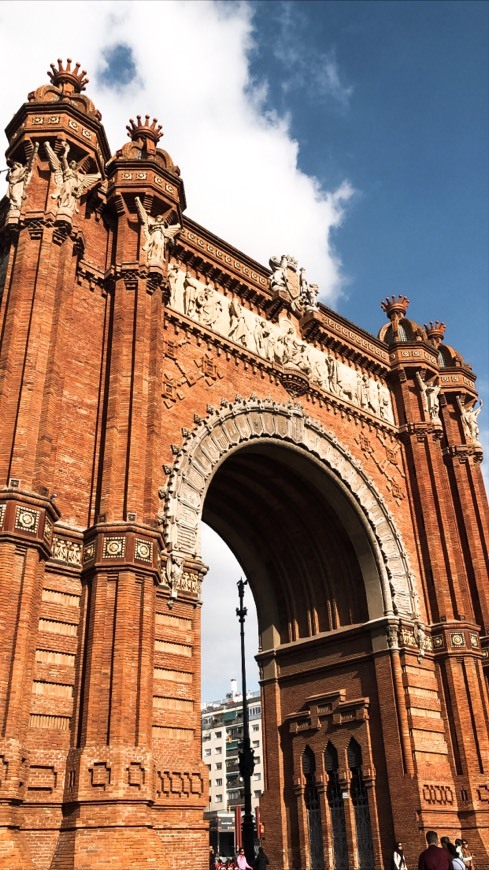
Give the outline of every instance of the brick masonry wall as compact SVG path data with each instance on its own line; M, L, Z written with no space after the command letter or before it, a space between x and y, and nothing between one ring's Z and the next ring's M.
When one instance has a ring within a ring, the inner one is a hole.
M436 340L404 317L405 342L379 341L326 309L303 311L288 296L270 292L267 271L183 216L184 185L151 130L137 130L111 162L101 123L89 99L79 94L76 104L61 100L54 115L46 89L41 87L8 126L8 158L27 161L34 141L40 145L26 199L17 215L5 200L0 213L5 274L1 300L0 397L0 868L170 868L184 855L189 866L207 868L207 770L200 753L200 588L205 575L192 524L202 511L241 552L256 600L260 623L266 787L261 806L268 852L275 868L306 870L309 860L303 752L314 754L326 867L332 866L332 835L325 751L329 743L338 754L351 866L358 846L347 753L353 739L360 746L376 868L388 864L394 839L403 839L409 866L415 862L426 828L467 837L483 870L488 831L486 638L489 619L486 570L488 515L480 470L481 448L464 435L459 402L475 399L474 375L459 357L441 367ZM175 304L175 275L179 272L213 288L222 306L232 304L275 329L293 327L297 338L327 355L355 385L366 379L392 400L392 419L353 391L322 388L303 367L282 364ZM66 140L83 173L99 171L103 177L69 214L60 211L46 140L59 158ZM184 227L164 260L151 264L144 251L136 195L150 215L176 215ZM419 379L440 385L439 414L428 415ZM386 312L396 325L395 303Z

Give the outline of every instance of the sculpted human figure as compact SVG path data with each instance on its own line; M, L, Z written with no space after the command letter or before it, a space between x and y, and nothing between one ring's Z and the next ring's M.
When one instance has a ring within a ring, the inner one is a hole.
M423 381L419 372L416 372L417 379L422 393L424 409L431 420L439 422L439 400L440 386L434 383L430 384Z
M191 317L195 316L196 304L196 297L200 290L200 285L192 275L188 269L186 270L184 281L184 312L187 316Z
M249 332L245 317L243 308L233 299L231 299L229 305L229 315L230 321L229 338L239 342L246 346L248 345L249 336Z
M326 363L328 371L329 379L329 389L333 394L338 395L340 391L339 377L337 360L333 357L327 356L326 359Z
M147 253L147 264L154 263L163 264L165 256L166 242L170 243L181 228L180 224L168 225L161 214L154 218L148 214L143 206L139 197L136 197L135 202L142 225L145 238L145 244L141 249Z
M479 406L476 410L475 404L469 407L462 404L459 396L457 396L457 402L459 406L464 433L467 441L479 444L479 436L480 430L477 420L483 405L482 399L480 401Z
M307 308L316 310L318 307L317 302L317 298L319 291L318 285L309 283L306 278L305 273L305 268L301 268L299 274L299 280L300 296L301 300L306 307Z
M285 290L287 289L286 273L287 263L287 257L284 254L280 259L276 257L272 257L269 262L271 270L273 270L269 280L270 290L274 291Z
M55 184L57 189L55 193L51 194L51 198L57 200L58 210L70 216L79 211L76 204L85 191L101 178L101 173L87 174L80 171L75 160L68 161L68 157L70 148L68 142L65 142L59 158L47 141L45 146L51 170L54 175Z
M38 153L39 145L36 141L32 155L24 166L19 161L14 161L8 171L6 177L8 184L8 188L7 195L10 202L10 212L20 210L23 202L27 196L25 190L29 183L32 177L34 161Z
M274 357L275 338L274 338L270 324L265 320L258 320L254 332L254 337L257 353L261 356L270 361L273 361Z
M176 597L178 588L181 586L184 570L184 565L183 560L180 556L170 554L167 559L166 568L167 581L172 593L172 597Z

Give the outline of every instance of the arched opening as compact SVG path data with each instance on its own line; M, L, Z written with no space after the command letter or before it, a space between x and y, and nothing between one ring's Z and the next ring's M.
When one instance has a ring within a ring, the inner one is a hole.
M205 498L202 517L226 542L244 569L256 602L262 650L352 625L363 623L383 612L381 591L373 552L360 518L339 481L302 451L264 440L242 447L228 456L214 474Z

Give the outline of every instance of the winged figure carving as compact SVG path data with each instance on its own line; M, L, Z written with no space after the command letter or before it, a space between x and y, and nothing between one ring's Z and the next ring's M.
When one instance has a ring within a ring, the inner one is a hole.
M65 142L59 158L48 142L45 142L45 148L52 173L53 173L56 190L50 197L56 199L58 204L58 209L72 215L74 212L78 213L77 202L85 192L97 182L101 177L100 173L87 174L81 171L75 160L68 161L69 149L69 144Z
M139 197L136 197L136 205L141 223L145 242L141 249L147 253L147 258L148 262L155 261L162 263L164 260L166 243L170 243L181 229L181 224L168 225L161 214L154 218L148 214Z

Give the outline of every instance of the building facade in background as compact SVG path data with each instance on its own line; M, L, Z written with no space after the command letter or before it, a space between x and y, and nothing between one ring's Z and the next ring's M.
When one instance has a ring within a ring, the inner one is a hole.
M244 806L244 789L239 772L238 753L243 736L243 696L236 691L236 684L232 680L232 692L224 700L208 703L202 709L202 758L209 770L209 811L231 811L237 806ZM252 783L252 806L253 812L259 805L259 800L263 790L263 759L261 705L261 693L249 693L247 702L249 719L250 740L254 755L254 769Z
M238 821L244 810L244 786L239 770L239 755L240 745L243 738L243 696L236 690L236 681L231 680L231 691L225 699L205 704L202 709L202 758L209 771L209 803L206 815L211 824L211 831L225 831L230 836L212 837L214 847L224 854L233 855L236 845L241 845L240 832L235 830L236 808L240 807L242 812L237 815ZM256 818L260 819L259 807L264 781L261 705L261 693L252 691L247 698L250 740L254 756L254 768L251 785L252 810Z
M129 122L127 142L112 153L97 109L85 94L84 72L60 61L7 124L8 191L0 210L0 867L10 870L89 870L208 867L209 769L201 754L201 586L207 572L200 553L201 519L222 536L244 569L256 604L259 630L263 777L260 808L271 866L281 870L369 870L389 866L394 841L403 841L409 868L414 865L428 829L469 839L479 870L489 867L489 753L487 671L489 664L488 506L482 478L475 373L444 337L444 323L417 324L408 317L408 298L395 295L382 303L386 318L377 338L318 303L318 291L290 252L272 251L268 269L188 218L181 170L159 145L162 129L148 117ZM231 770L211 770L211 800L239 801ZM227 752L227 738L224 714L220 737L210 741L211 759ZM256 221L268 220L267 207L256 189Z

